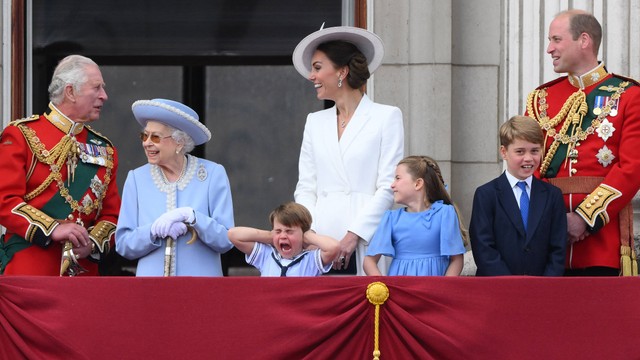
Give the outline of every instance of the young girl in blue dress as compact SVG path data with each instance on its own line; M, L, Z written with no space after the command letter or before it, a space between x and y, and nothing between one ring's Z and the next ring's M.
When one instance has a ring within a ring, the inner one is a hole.
M396 168L395 179L391 186L395 203L405 206L399 209L386 211L369 245L363 265L366 275L382 275L378 267L378 261L382 255L392 257L388 275L439 276L457 276L462 272L463 264L464 244L467 238L467 231L462 227L458 212L448 195L438 164L432 159L425 156L409 156L400 161Z

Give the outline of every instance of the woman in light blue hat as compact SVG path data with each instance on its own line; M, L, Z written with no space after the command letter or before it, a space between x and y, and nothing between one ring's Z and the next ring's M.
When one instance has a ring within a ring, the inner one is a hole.
M234 226L232 200L228 177L223 165L188 154L194 147L211 140L211 133L199 120L198 113L182 103L165 99L134 101L132 108L135 118L143 128L140 136L148 163L128 173L123 191L123 199L116 234L116 251L127 259L138 259L137 276L222 276L222 271L220 255L233 247L227 236L228 229Z

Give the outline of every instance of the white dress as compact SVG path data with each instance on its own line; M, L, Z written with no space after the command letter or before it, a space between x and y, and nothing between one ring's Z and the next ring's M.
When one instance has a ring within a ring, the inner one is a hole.
M404 136L402 114L399 108L375 103L364 95L339 141L336 127L337 115L335 107L309 114L305 127L299 162L299 178L295 192L295 201L307 207L313 216L313 229L318 233L341 240L348 230L362 238L356 250L357 270L359 275L364 274L362 264L367 245L378 225L384 212L393 206L393 197L390 186L393 181L396 166L403 156L404 146Z

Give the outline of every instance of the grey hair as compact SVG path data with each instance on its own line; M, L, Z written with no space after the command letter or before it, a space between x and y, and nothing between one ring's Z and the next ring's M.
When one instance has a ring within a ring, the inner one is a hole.
M183 147L181 151L184 154L191 152L195 147L195 143L193 139L186 132L176 129L175 128L171 135L172 138L178 143L182 143Z
M85 70L87 66L93 65L98 66L95 62L89 58L79 55L70 55L61 60L56 67L50 84L48 88L50 101L55 105L59 105L64 100L64 90L67 85L72 85L75 91L79 91L80 86L87 81L87 76Z

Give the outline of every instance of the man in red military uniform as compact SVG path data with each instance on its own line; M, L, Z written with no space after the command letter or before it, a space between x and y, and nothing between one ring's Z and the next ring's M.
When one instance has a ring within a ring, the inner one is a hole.
M89 127L87 123L98 119L107 96L99 67L91 59L77 55L72 55L61 60L54 72L49 89L50 113L13 121L5 128L0 137L0 172L4 178L0 182L0 224L6 228L6 234L0 244L0 274L39 275L85 274L98 275L97 262L111 249L120 205L120 197L116 186L117 153L110 141Z
M637 82L608 72L603 63L596 59L602 35L601 27L594 16L578 9L559 13L550 24L547 53L551 55L555 72L569 74L539 87L528 96L526 113L537 120L545 133L545 152L539 172L540 176L563 190L567 211L569 246L567 250L565 275L630 275L638 272L633 249L633 225L631 201L640 187L640 87Z

